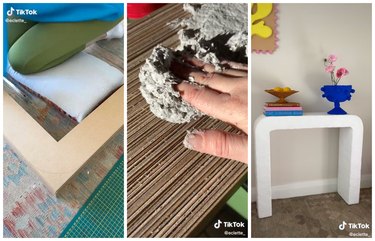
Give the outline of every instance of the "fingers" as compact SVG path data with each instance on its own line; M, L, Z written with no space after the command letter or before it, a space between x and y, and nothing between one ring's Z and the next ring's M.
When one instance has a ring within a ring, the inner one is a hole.
M233 69L239 70L246 71L247 74L248 68L247 64L244 64L231 61L222 61L221 64L226 65Z
M213 73L211 72L215 72L215 66L211 64L206 63L203 61L196 58L195 58L188 57L184 58L186 62L206 72Z
M224 69L221 73L227 75L235 77L246 77L247 75L247 69L246 71L233 69Z
M240 69L243 68L243 64L233 62L229 62L227 61L222 63L229 65L228 66L231 68L227 68L222 71L216 71L215 66L211 64L206 63L203 61L196 58L192 58L188 57L190 58L185 58L186 62L206 72L211 73L218 72L218 73L226 75L228 77L242 77L247 76L247 66L246 64L246 69ZM236 67L240 67L236 69L231 66L232 65Z
M215 90L223 92L227 92L233 88L236 84L239 77L228 76L213 72L211 73L204 72L196 68L174 61L171 65L171 69L176 76L182 79L189 79L191 76L194 80L194 82L207 86Z
M234 110L226 107L231 97L228 93L221 93L211 89L194 85L189 84L185 82L182 83L177 85L177 89L180 93L181 97L187 102L201 111L215 118L220 119L226 122L232 123L230 117L234 115L230 111Z
M198 131L196 130L187 134L184 140L184 145L188 148L199 152L206 153L212 155L231 159L239 161L248 164L248 137L244 135L239 135L216 130Z
M176 61L173 61L171 64L171 69L174 74L178 77L185 80L189 79L189 77L193 77L195 82L196 80L201 79L207 74L200 70Z
M183 100L187 102L199 110L212 117L223 121L232 124L246 133L247 133L247 101L242 100L238 95L234 94L222 93L205 87L194 85L184 82L175 86L180 94Z

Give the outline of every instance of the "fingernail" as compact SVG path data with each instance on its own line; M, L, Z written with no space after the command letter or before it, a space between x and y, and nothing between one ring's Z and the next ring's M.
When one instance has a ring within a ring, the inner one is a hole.
M183 143L186 148L193 150L195 150L200 147L203 140L202 134L205 132L198 130L194 130L192 131L187 131L187 133L184 139Z
M179 94L183 94L183 93L188 87L189 89L189 84L184 81L176 85L177 92L178 91L181 93Z

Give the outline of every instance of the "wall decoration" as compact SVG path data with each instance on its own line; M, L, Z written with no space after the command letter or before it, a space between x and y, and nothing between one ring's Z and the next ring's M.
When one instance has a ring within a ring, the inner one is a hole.
M277 46L278 37L277 26L277 4L267 3L252 3L251 8L251 21L252 25L251 27L252 47L252 52L258 53L272 53L276 50Z

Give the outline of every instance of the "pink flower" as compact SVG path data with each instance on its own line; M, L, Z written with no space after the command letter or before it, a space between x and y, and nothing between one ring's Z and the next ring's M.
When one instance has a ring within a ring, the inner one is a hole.
M335 55L331 54L330 56L329 54L327 61L328 59L328 62L332 63L336 61L337 59L337 57Z
M329 73L333 72L335 68L336 67L332 65L328 65L327 67L326 65L325 71Z
M339 68L336 73L336 77L339 78L340 78L349 74L349 71L347 69L343 68Z

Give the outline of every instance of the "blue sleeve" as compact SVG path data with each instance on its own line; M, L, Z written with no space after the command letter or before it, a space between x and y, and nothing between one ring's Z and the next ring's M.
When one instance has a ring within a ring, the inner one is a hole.
M112 21L124 16L124 5L121 3L66 3L59 3L5 3L4 7L7 13L5 17L9 16L22 18L28 20L39 22L75 22L95 20Z

